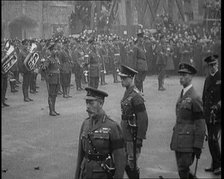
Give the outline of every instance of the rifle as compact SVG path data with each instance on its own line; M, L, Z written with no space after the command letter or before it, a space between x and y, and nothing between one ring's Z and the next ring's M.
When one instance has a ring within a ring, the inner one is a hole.
M139 168L137 166L136 149L137 145L136 146L137 142L137 135L138 127L136 123L136 117L134 113L133 116L133 121L134 121L132 124L130 120L128 120L128 124L131 128L132 137L133 143L133 152L134 164L134 168L132 172L131 172L132 174L131 179L139 179L139 173L140 175Z

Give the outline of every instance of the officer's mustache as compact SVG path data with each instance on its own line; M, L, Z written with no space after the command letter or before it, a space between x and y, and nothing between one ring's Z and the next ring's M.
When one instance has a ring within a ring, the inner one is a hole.
M87 109L86 112L91 113L93 113L93 111Z

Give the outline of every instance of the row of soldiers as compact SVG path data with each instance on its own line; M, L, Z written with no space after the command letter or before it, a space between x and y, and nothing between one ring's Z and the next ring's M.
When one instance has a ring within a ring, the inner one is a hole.
M2 82L2 88L4 92L2 96L4 106L8 106L5 102L5 96L7 85L7 79L10 78L11 92L17 92L16 88L18 83L22 83L19 80L19 74L22 74L23 80L22 88L25 102L33 101L29 96L29 88L31 93L37 93L36 81L38 73L40 73L42 79L49 81L48 77L49 73L49 69L47 69L47 64L52 61L49 58L53 53L57 60L60 75L59 80L58 92L62 91L64 98L68 98L72 96L69 95L71 79L71 74L74 73L75 75L76 88L78 91L83 90L82 83L88 83L89 87L90 86L98 89L99 81L101 81L101 85L105 85L106 65L104 64L108 63L112 64L112 71L114 78L114 82L117 83L118 81L117 75L117 71L119 64L119 53L117 49L117 45L108 44L104 47L105 44L101 43L95 43L94 36L85 41L78 39L72 42L67 38L55 38L44 40L30 40L26 39L21 41L17 40L13 40L7 41L2 44L2 58L6 56L7 50L6 43L15 46L15 51L17 58L17 62L12 66L8 72L3 74L2 77L4 84ZM32 70L28 70L24 64L25 59L27 58L30 53L30 50L33 43L37 45L35 51L38 55L38 61L35 66ZM108 54L110 55L108 58ZM3 69L3 62L2 67Z

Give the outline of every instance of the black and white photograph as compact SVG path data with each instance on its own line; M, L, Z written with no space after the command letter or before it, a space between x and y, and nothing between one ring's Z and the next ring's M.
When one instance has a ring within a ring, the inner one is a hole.
M1 0L1 178L6 179L170 179L222 179L221 164L221 12L221 0L75 0L63 1Z

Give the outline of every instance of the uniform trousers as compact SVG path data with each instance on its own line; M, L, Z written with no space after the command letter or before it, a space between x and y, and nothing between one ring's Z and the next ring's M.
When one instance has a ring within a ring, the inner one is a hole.
M97 89L99 85L99 77L90 77L89 86Z
M162 87L163 87L164 83L164 81L166 73L166 66L164 65L158 65L158 76L159 88Z
M60 82L62 87L66 87L70 86L71 78L71 73L60 73Z
M190 166L193 164L194 158L195 155L191 152L181 152L175 151L176 160L178 169L178 171L180 179L189 179L193 178L193 176L190 171Z
M143 81L145 80L146 76L146 71L138 71L138 72L135 77L135 81L134 79L135 83L135 84L139 91L143 92Z
M118 78L117 67L115 65L113 68L113 78L115 83L118 82Z
M36 91L36 81L38 73L34 72L31 73L30 82L30 91Z
M126 152L127 164L132 170L134 167L134 162L133 147L133 142L131 141L126 141L125 145L126 147L125 146ZM137 139L136 144L136 165L137 167L137 162L141 152L142 143L142 139Z
M23 73L23 80L22 87L24 98L25 100L25 98L29 98L28 91L28 89L30 85L31 76L31 72L25 72L27 73Z
M77 90L83 88L81 86L81 82L83 73L82 68L76 68L75 74L75 78L76 88Z
M221 167L221 154L219 142L219 138L218 136L221 130L221 124L219 123L214 124L214 125L209 123L205 123L207 124L208 138L208 144L210 153L212 157L212 168L217 169L219 167Z
M1 99L3 104L5 102L5 98L7 89L7 83L8 85L7 81L8 83L7 76L2 75L1 78L1 96L2 94Z

